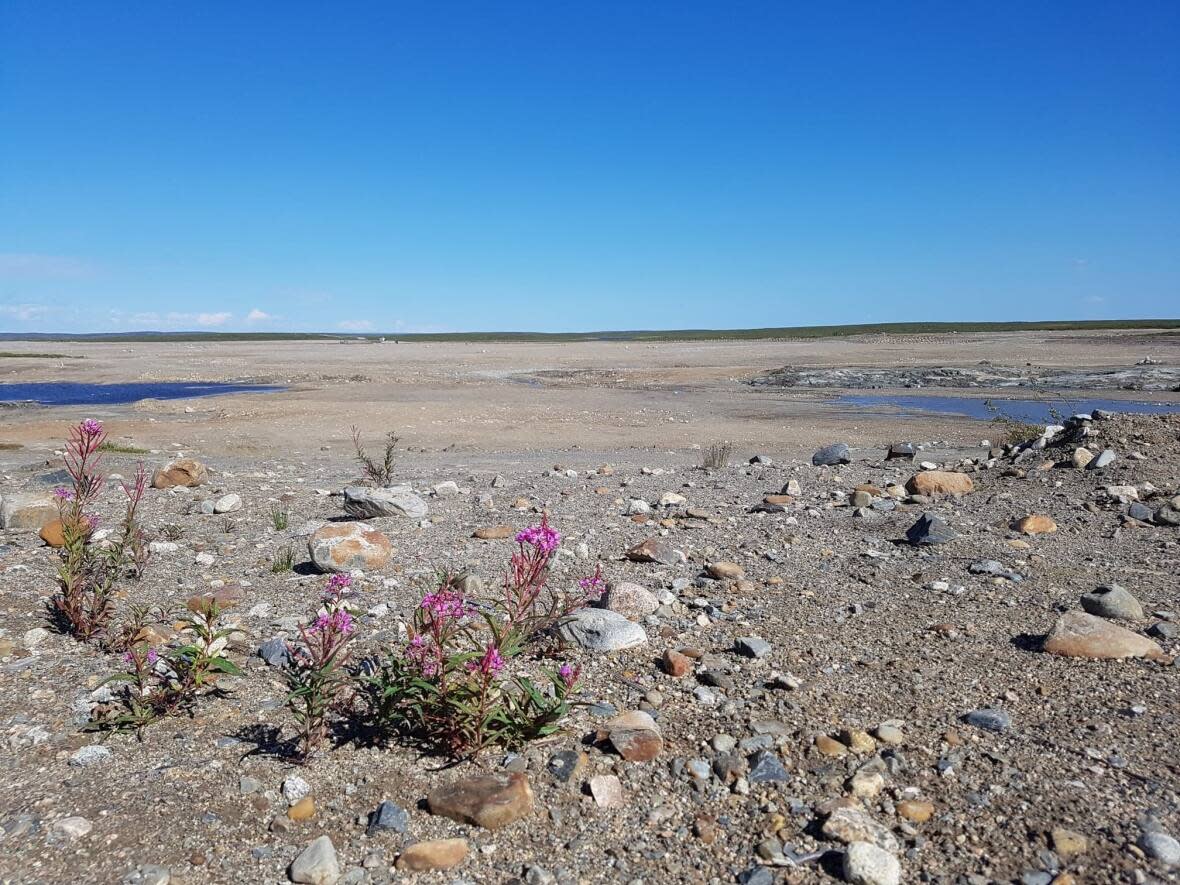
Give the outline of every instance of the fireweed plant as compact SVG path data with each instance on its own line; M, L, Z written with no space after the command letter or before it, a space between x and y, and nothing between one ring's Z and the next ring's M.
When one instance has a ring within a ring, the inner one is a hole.
M105 684L120 685L112 703L98 705L85 729L93 731L141 732L144 728L168 716L192 712L198 699L203 695L218 691L216 680L223 675L239 675L241 671L225 654L232 629L221 626L223 610L215 598L207 596L190 599L179 631L182 644L162 652L145 641L132 641L123 655L127 670L108 678ZM129 624L137 623L134 615Z
M500 595L486 600L468 600L452 577L444 577L435 590L424 597L414 613L406 644L375 662L372 675L361 676L362 697L367 706L365 716L381 733L414 740L426 750L454 758L473 757L488 746L514 747L556 732L569 710L581 670L564 664L557 670L547 669L542 684L513 669L514 661L570 613L601 594L603 580L600 571L580 582L577 591L561 592L548 586L549 565L560 543L560 535L545 521L516 534L517 549L511 556Z
M133 483L120 483L127 500L124 516L117 531L101 544L91 544L91 537L98 525L98 517L89 511L97 503L105 483L101 462L106 433L98 421L87 419L72 428L66 445L65 466L71 479L72 488L59 487L53 492L59 508L63 542L57 580L59 589L49 602L51 616L65 629L84 641L95 639L106 631L114 612L113 595L116 583L129 570L138 577L147 563L147 546L145 536L137 521L137 510L146 489L147 477L142 464L138 465Z
M352 580L348 575L333 575L328 581L322 600L323 606L314 619L300 627L300 643L288 643L288 654L283 673L289 692L286 702L298 726L300 755L305 761L318 750L327 736L328 714L341 704L350 686L348 669L349 645L355 634L355 624L347 602Z

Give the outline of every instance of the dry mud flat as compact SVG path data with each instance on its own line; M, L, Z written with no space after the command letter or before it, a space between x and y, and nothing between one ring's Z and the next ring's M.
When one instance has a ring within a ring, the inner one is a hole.
M369 438L394 429L407 447L440 463L488 463L496 458L552 460L555 452L595 452L604 462L619 453L682 451L723 440L774 456L804 456L829 438L872 447L897 435L975 444L988 433L977 421L930 415L898 422L887 416L851 412L828 401L838 390L755 386L751 382L793 365L832 379L851 366L864 378L878 370L904 388L907 378L926 379L931 371L953 366L977 379L980 364L1070 378L1083 366L1102 372L1174 372L1180 363L1180 334L1163 332L1017 332L946 335L872 335L808 340L522 343L324 342L6 343L5 352L56 352L65 358L0 358L0 382L245 381L289 386L281 394L216 396L205 399L142 402L130 406L0 411L0 441L25 445L47 456L73 416L107 419L121 441L149 448L181 447L254 458L317 457L321 444L346 451L350 425L359 424ZM1106 395L1180 401L1180 394L1154 389L1148 394L1116 390ZM999 379L992 388L971 382L974 395L1014 393ZM1156 363L1134 369L1142 359Z
M922 500L893 489L921 471L917 462L883 459L888 437L851 449L851 463L825 467L786 458L705 470L686 455L616 452L609 475L590 454L565 453L559 469L476 470L404 454L399 475L430 502L428 519L372 519L395 547L389 566L358 576L362 649L394 643L436 568L468 569L494 587L512 542L474 540L473 529L498 523L521 529L545 511L565 536L553 580L570 584L600 562L609 581L639 583L657 597L642 646L601 655L571 647L568 660L584 665L584 701L560 736L512 755L493 752L454 768L400 746L369 747L347 739L304 768L283 754L292 732L280 680L256 651L313 610L323 579L306 568L306 531L343 513L337 491L357 477L341 450L300 457L251 457L184 447L207 463L213 479L198 489L150 492L144 519L164 547L120 602L180 605L193 594L226 587L239 591L232 655L246 670L187 718L169 719L135 737L98 738L80 731L117 660L45 628L56 558L32 533L4 532L0 557L0 728L6 787L0 799L0 876L11 882L284 882L293 861L322 835L330 839L339 869L306 881L383 882L887 882L1048 883L1176 881L1180 809L1178 643L1178 530L1170 521L1180 489L1180 418L1120 418L1096 421L1083 443L1094 456L1110 447L1118 457L1100 470L1057 465L1074 457L1074 443L1006 459L930 446L916 456L971 479L974 491ZM1141 603L1142 616L1110 624L1158 637L1158 659L1092 660L1048 654L1043 637L1084 595L1109 582L1123 585ZM457 777L506 770L525 774L534 798L523 817L495 831L458 823L423 808L424 796ZM630 762L595 735L617 711L647 710L664 741L655 759ZM415 843L451 838L467 842L468 857L451 871L411 874L394 865ZM6 452L1 495L51 487L56 464ZM956 537L937 546L906 543L906 533L925 511L944 519ZM282 786L294 775L306 781L316 809L310 820L291 821ZM629 561L623 551L653 536L680 553L667 565ZM367 818L385 799L405 810L405 830L366 831ZM1051 516L1057 530L1029 536L1012 528L1030 513ZM203 515L201 504L234 493L243 501L233 514ZM621 802L589 794L588 783L617 776ZM272 574L272 558L286 546L298 552L296 572ZM687 673L673 676L663 656L688 650ZM269 516L275 506L289 508L291 529L276 531ZM134 459L112 454L108 467L127 474ZM758 508L795 480L790 500ZM561 762L586 756L564 782Z

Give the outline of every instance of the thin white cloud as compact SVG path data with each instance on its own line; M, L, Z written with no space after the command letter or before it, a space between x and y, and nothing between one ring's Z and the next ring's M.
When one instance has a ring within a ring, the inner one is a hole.
M213 313L199 313L196 319L197 323L202 326L219 326L223 325L231 319L233 314L229 312L217 312Z
M338 323L338 328L345 331L360 332L372 330L373 326L372 322L368 320L346 320Z
M1096 295L1090 295L1085 298L1086 303L1091 304L1102 304L1106 302L1106 298L1102 296Z
M23 303L19 304L0 304L0 316L10 317L22 322L27 322L43 318L53 311L49 306L41 304Z
M94 266L78 258L37 253L0 253L0 278L11 279L83 279L93 277L97 272Z
M273 318L271 315L257 308L255 308L250 311L246 317L247 322L262 322L267 321Z

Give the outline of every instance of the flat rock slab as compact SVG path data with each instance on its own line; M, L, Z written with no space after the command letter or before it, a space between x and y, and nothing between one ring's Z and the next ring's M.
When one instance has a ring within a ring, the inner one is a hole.
M608 652L631 648L647 642L647 634L643 627L623 615L609 609L583 608L574 611L558 625L558 633L565 641L574 643L587 651L598 652Z
M835 810L831 813L822 828L823 834L846 844L865 842L872 844L890 853L896 853L900 846L896 837L887 827L873 819L864 811L856 808L842 807Z
M655 537L651 537L633 546L626 551L626 558L635 562L646 562L673 565L679 563L679 558L673 548L667 542Z
M153 488L162 489L177 487L195 487L203 484L208 481L209 476L207 467L197 459L182 458L173 461L164 467L157 469L153 475L151 484Z
M59 511L55 499L50 495L38 493L5 494L0 502L0 528L12 531L38 531L47 524L59 518Z
M533 796L527 777L521 772L477 775L457 780L436 789L427 796L427 804L431 813L447 817L456 821L494 830L520 819L532 810Z
M391 542L384 534L359 522L331 523L317 530L309 539L308 546L311 558L317 568L326 572L346 572L356 569L372 570L381 568L388 564L393 550Z
M1157 643L1146 637L1088 613L1077 611L1064 613L1057 621L1043 644L1044 650L1049 653L1063 656L1099 659L1145 658L1166 663L1171 660Z
M473 533L474 538L482 540L503 540L513 537L515 533L512 527L505 525L498 525L496 526L488 526L477 528Z
M454 838L450 839L434 840L418 842L405 848L396 861L396 869L412 871L445 870L450 869L460 864L467 858L469 851L468 843L463 839Z
M384 517L403 517L416 520L425 518L428 514L429 508L425 501L411 491L410 486L397 486L382 488L351 486L344 489L344 509L347 514L358 519L364 519Z
M916 545L929 545L945 543L953 540L958 536L945 521L935 514L927 512L922 514L919 518L906 532L906 537L909 542Z

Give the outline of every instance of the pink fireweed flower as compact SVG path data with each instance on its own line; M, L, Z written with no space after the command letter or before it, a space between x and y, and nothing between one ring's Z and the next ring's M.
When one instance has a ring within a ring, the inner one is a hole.
M575 668L567 663L561 666L558 671L559 676L565 685L567 690L572 688L577 682L580 677L581 666Z
M97 436L103 432L103 428L101 423L94 419L87 419L80 423L80 428L83 433L89 436Z
M53 495L56 500L63 502L73 501L74 495L73 491L64 487L56 487L53 491Z
M309 626L307 632L312 633L333 632L345 636L351 634L356 627L350 614L345 609L339 609L329 613L325 612L318 615L314 622Z
M547 518L543 517L542 524L529 527L516 534L515 539L520 545L531 545L541 553L550 554L556 550L561 540L561 535L548 525Z
M84 514L82 518L83 523L87 526L89 532L93 532L96 531L100 524L100 519L97 515L91 514Z
M601 572L601 566L598 566L594 574L579 580L579 585L587 599L596 600L600 598L605 588L605 582Z
M352 579L350 575L344 574L334 574L328 579L327 588L328 591L337 593L352 586Z
M445 589L441 589L423 597L420 607L430 613L433 618L442 621L462 619L471 613L470 608L461 593Z
M437 674L439 669L437 657L432 648L428 646L423 636L415 635L405 647L404 653L406 658L419 668L422 674L429 677Z
M349 575L341 574L336 574L331 576L328 581L323 595L323 599L328 602L338 603L350 588L352 584L352 580Z
M500 672L504 665L504 661L497 647L493 644L488 644L485 653L481 659L468 661L466 665L467 669L472 672L477 672L486 677Z
M159 659L159 655L155 648L148 648L143 658L145 663L149 666L154 666ZM123 661L129 665L134 665L136 661L136 657L133 651L128 651L123 656Z

